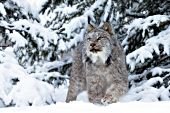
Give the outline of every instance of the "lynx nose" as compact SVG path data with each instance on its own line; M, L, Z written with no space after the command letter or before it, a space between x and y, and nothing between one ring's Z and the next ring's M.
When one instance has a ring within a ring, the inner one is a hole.
M91 43L90 46L93 47L97 45L95 43Z

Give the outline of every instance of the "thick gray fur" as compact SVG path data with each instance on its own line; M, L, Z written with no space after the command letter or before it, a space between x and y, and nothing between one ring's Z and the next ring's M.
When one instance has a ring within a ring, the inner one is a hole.
M125 60L125 56L122 48L120 43L117 39L116 35L112 33L110 33L102 28L95 28L89 32L85 34L85 40L77 46L77 47L74 54L74 60L71 72L69 89L67 95L66 102L68 102L76 100L78 94L83 91L86 90L88 94L89 101L93 103L106 104L108 104L116 102L119 100L119 97L126 93L128 89L128 73L126 67ZM92 51L92 48L95 48L96 51ZM95 47L90 46L93 44Z

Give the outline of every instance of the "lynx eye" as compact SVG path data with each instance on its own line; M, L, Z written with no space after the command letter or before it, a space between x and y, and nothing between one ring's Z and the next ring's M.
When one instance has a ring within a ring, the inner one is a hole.
M90 40L92 38L88 37L87 36L87 40Z
M90 40L91 39L90 36L86 36L85 38L86 40Z
M98 37L97 40L98 41L102 39L103 38L105 37Z

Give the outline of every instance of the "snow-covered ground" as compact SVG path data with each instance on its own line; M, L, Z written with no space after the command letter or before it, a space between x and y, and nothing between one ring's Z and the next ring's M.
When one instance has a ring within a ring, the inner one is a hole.
M169 106L170 102L154 102L150 103L138 102L118 103L116 103L106 106L95 105L90 103L86 103L81 101L77 101L68 103L59 102L54 105L43 106L37 107L29 107L11 108L2 108L0 109L0 113L168 113L169 111Z
M18 63L13 52L13 48L8 48L5 50L0 52L0 107L13 106L17 106L15 107L0 108L0 113L62 113L104 113L102 112L111 113L152 113L164 113L169 112L170 100L168 103L169 97L169 92L170 86L166 89L162 87L158 89L150 86L154 85L157 81L161 83L163 82L162 78L156 77L147 81L144 81L143 85L133 89L133 86L126 95L122 98L120 102L108 105L109 106L97 105L88 102L87 94L84 92L78 96L77 101L66 103L65 102L67 91L67 86L62 86L58 88L53 87L53 86L40 80L45 76L41 76L30 74L21 66ZM135 68L135 65L140 62L144 63L147 58L153 59L152 53L154 52L158 55L160 55L159 45L163 44L165 54L170 55L169 42L170 31L170 27L168 27L167 30L161 32L156 36L147 40L146 45L133 52L127 56L127 62L130 66L132 72ZM55 45L57 43L56 34L50 30L43 27L36 23L32 23L26 20L20 20L10 24L16 26L13 29L15 28L24 30L34 36L38 33L43 36L44 42L44 47L40 40L39 42L39 46L44 48L48 47L48 40L53 40ZM129 27L128 34L131 35L133 30L135 30L139 28L143 30L142 36L144 36L145 32L149 25L152 25L156 23L157 26L160 22L169 20L169 17L165 16L158 15L156 16L152 16L146 19L139 19L133 22ZM34 17L37 17L42 4L48 0L13 0L18 6L22 7L23 14L32 13ZM74 19L68 24L64 24L65 32L67 32L67 38L70 38L72 31L82 26L82 24L86 19L87 16L91 16L96 7L103 3L103 0L97 2L82 16L78 17ZM19 33L15 31L9 35L13 42L16 42L16 46L24 46L26 42L25 40L20 40L22 39ZM61 40L59 46L60 50L64 50L71 47L71 45L75 44L74 40L70 41L69 44ZM169 69L162 69L158 67L153 68L151 71L154 77L157 73L159 75L164 72L169 72ZM76 9L70 10L70 7L66 7L62 6L64 7L62 11L67 14L78 11ZM0 12L3 16L7 15L3 4L0 2ZM42 26L46 23L46 18L40 16ZM106 8L106 12L111 9L111 0L109 0L108 4L108 8ZM3 25L10 30L9 26L8 28L9 23L5 23L1 22L1 26ZM103 21L105 21L108 14L107 12L103 17ZM127 37L123 43L125 45L129 42ZM23 24L31 29L29 30L23 28ZM58 65L62 63L57 62L53 62L54 65ZM160 98L167 101L162 102L158 102ZM45 71L46 67L51 67L45 64L43 71ZM53 75L47 74L46 79L47 79ZM129 76L130 80L137 76ZM82 40L78 35L76 40ZM53 11L56 13L60 9L60 8ZM79 34L83 35L83 31ZM75 22L78 23L75 27ZM124 47L127 49L128 45ZM27 106L32 105L31 108ZM1 39L4 37L0 37Z

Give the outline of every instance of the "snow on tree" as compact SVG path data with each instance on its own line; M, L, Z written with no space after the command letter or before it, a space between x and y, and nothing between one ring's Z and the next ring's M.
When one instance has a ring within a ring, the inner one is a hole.
M169 89L169 85L170 75L169 77L170 69L169 65L170 51L170 18L169 14L170 12L167 8L170 4L169 5L169 1L163 1L163 4L158 1L154 2L154 4L150 1L144 1L142 2L137 2L134 6L134 1L131 10L132 11L127 10L127 15L134 18L130 23L131 24L126 24L125 27L127 30L127 35L125 39L123 40L122 44L127 55L126 58L127 64L130 72L129 79L130 84L130 89L125 100L146 101L159 101L170 100L169 96L170 94ZM151 7L147 7L151 4L152 3ZM134 97L129 96L134 94Z
M49 84L36 79L30 76L29 75L23 67L19 65L15 55L13 52L13 48L11 47L8 47L2 51L1 49L0 52L0 96L0 107L15 106L25 106L34 105L32 106L39 105L45 105L53 103L57 102L56 101L56 96L55 98L56 93L55 88L51 85Z
M35 7L37 7L35 3L27 3L31 1L22 1L8 0L3 3L4 4L1 3L2 6L1 13L2 11L4 16L1 17L0 24L0 29L2 33L1 46L1 47L8 46L12 46L17 57L19 64L23 66L24 68L28 68L28 72L31 73L37 72L36 76L38 72L40 74L43 76L47 76L49 74L43 74L46 72L51 71L47 69L42 73L40 73L42 69L40 70L36 68L40 67L44 67L42 65L47 63L49 62L55 62L57 61L59 56L57 52L58 40L58 36L54 31L49 28L45 28L44 26L40 24L40 19L38 15L39 13ZM43 80L47 81L52 84L53 82L58 83L57 81L60 79L64 79L65 77L58 73L53 73L49 79L51 80L47 80L47 77L43 79ZM66 59L62 61L66 63L62 65L60 64L61 67L55 67L56 68L60 68L66 64L70 64L70 60ZM42 4L45 1L41 1ZM54 68L54 63L51 67L53 66ZM61 62L56 62L59 63Z
M77 44L82 41L88 22L88 18L90 18L90 23L100 26L106 21L110 22L115 29L119 39L122 43L126 56L127 66L129 70L129 84L130 90L124 99L128 101L136 100L137 101L156 101L169 100L169 88L170 90L169 82L170 78L169 74L170 72L169 65L170 39L168 38L170 35L170 9L169 11L170 3L168 0L161 1L145 0L68 0L0 0L0 65L4 71L1 72L0 79L0 83L3 83L0 93L0 106L16 106L41 105L54 103L58 100L52 96L56 95L56 90L61 91L57 87L62 84L66 85L69 77L69 73L72 61L72 51ZM8 62L13 63L7 66L12 66L10 71L13 75L5 73L7 70L5 66ZM13 47L13 55L6 55L6 49ZM32 94L23 96L27 93L26 89L33 89ZM23 73L23 78L17 73ZM12 67L16 67L16 70L12 70ZM29 84L24 78L28 78ZM38 97L38 100L35 100L34 96ZM38 92L35 88L40 89ZM51 95L46 96L47 93Z
M56 102L53 96L47 97L45 93L40 93L49 88L49 94L54 95L51 90L51 86L48 84L52 84L54 88L55 87L62 84L65 84L67 78L69 77L65 74L69 74L69 68L72 62L71 57L66 54L68 50L69 51L81 41L83 41L83 37L88 23L88 17L91 18L92 23L100 25L110 17L110 22L113 18L113 14L111 15L113 4L113 1L109 0L87 1L73 1L65 0L66 4L62 1L54 1L48 0L39 1L41 7L37 7L37 2L28 0L5 0L1 1L0 16L0 26L1 36L0 41L1 43L0 48L3 53L7 48L12 47L16 57L17 61L17 66L24 68L20 73L25 73L24 78L28 79L29 82L25 82L25 80L20 80L17 73L10 72L16 74L16 83L12 84L12 82L6 81L9 85L2 90L6 90L9 86L11 90L4 94L9 98L6 101L2 96L2 106L16 106L35 105L50 104ZM24 97L24 92L25 94L27 90L32 89L34 94L26 95ZM44 97L46 99L40 98L36 101L34 97L39 96L37 95ZM8 74L10 80L14 77L7 73L6 75L2 74L2 78ZM36 88L40 89L37 92ZM4 59L2 62L6 62ZM30 82L31 86L28 86ZM37 87L33 86L37 85Z
M76 1L78 0L72 1L67 0L65 1L50 1L44 0L39 4L43 4L42 8L34 9L37 4L32 1L26 0L26 3L22 1L12 0L7 0L1 3L3 7L1 9L2 15L0 22L0 27L3 37L2 42L7 43L4 45L14 46L14 51L17 57L19 64L28 69L29 74L30 73L38 79L46 81L55 85L59 79L64 79L68 76L62 76L68 73L67 69L71 64L71 57L64 57L66 52L71 50L81 41L83 41L83 37L88 23L88 18L90 18L92 23L100 25L105 21L112 21L120 17L114 17L115 11L112 10L113 7L117 7L117 3L111 0L85 1ZM49 72L51 72L51 76L47 81L47 77ZM50 65L48 70L43 68L47 66L45 65ZM61 63L56 65L55 63ZM39 76L36 74L40 74Z

